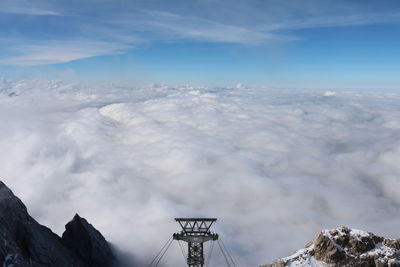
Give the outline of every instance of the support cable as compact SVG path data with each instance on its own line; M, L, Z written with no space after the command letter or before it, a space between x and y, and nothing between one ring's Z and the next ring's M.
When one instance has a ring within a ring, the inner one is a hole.
M166 249L164 251L160 258L158 260L155 266L154 267L158 266L159 263L167 251L171 245L173 241L173 240L172 238L168 245Z
M173 237L171 236L163 246L161 249L150 263L148 266L149 267L153 266L152 265L156 260L162 252L167 245L172 239Z
M211 257L213 250L214 246L214 242L211 242L210 245L210 250L206 260L205 266L208 267L210 263Z
M179 245L183 256L186 263L187 256L184 250L183 246L181 242L181 240L178 240Z
M227 249L222 239L221 238L221 243L225 250L228 256L233 264L234 267L236 267L235 261L233 259L231 255Z
M232 267L231 266L227 257L218 239L217 242L221 251L228 266L228 267Z

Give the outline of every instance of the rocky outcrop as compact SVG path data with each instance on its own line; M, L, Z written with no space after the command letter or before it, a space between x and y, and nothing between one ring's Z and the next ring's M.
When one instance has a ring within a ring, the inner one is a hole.
M304 248L296 252L292 255L288 257L280 259L271 264L263 265L261 267L307 266L339 266L382 267L400 267L400 240L388 239L363 231L342 227L330 230L325 230L319 233L317 237Z
M98 230L97 230L83 218L76 214L73 219L66 225L66 229L62 236L62 240L65 245L69 248L84 261L87 266L96 267L104 267L113 266L115 261L112 250L107 242Z
M24 204L0 181L0 266L7 267L46 267L50 266L65 267L101 267L112 266L115 262L115 258L108 243L100 233L84 219L76 215L72 221L67 224L65 232L62 239L55 234L48 228L39 224L28 213Z

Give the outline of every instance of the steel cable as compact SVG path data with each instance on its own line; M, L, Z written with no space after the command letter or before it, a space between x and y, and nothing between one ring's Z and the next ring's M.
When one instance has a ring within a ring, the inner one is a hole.
M173 241L173 240L172 238L168 245L166 249L164 251L161 256L158 260L155 266L154 267L158 266L159 263L169 248Z
M179 245L183 256L186 263L187 256L185 252L182 244L180 240L178 240Z
M234 266L236 267L235 261L233 259L231 255L227 249L222 239L221 238L221 243L229 257Z
M208 267L211 259L211 257L213 250L214 246L214 242L211 242L210 246L210 250L206 260L206 262L205 266Z
M228 266L229 267L231 266L227 257L218 239L217 242L223 255L226 262Z
M162 252L167 245L171 240L173 237L171 236L163 246L160 251L159 251L155 257L150 263L148 266L149 267L153 266L152 265Z

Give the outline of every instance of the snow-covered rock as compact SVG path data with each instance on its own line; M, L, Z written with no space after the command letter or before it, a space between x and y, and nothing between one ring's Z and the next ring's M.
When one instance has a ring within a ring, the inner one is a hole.
M389 267L400 266L400 240L389 239L375 235L371 233L345 227L340 227L332 230L324 230L319 233L317 237L304 248L297 251L290 256L278 260L271 264L262 265L261 267L300 267L313 266L317 267L334 266L360 266L367 267L371 266L382 267L387 266Z

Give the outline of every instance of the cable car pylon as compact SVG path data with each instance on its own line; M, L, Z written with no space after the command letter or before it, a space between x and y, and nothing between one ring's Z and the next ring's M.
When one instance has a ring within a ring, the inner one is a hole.
M218 219L214 218L174 218L180 224L182 231L178 233L173 234L173 240L181 240L188 243L187 263L188 267L203 267L205 262L204 257L203 244L208 241L214 241L218 240L218 234L210 232L211 225Z
M209 267L210 265L211 254L214 246L214 242L211 243L210 250L207 258L207 262L205 262L204 255L204 243L208 241L217 241L219 247L228 267L236 267L236 265L233 258L227 249L217 233L212 233L210 229L212 225L218 219L214 218L174 218L180 225L182 229L181 231L172 235L163 246L155 257L147 267L157 267L160 262L175 239L177 240L181 249L182 254L186 261L188 267L203 267L205 263ZM181 241L188 242L188 249L186 254L182 246Z

